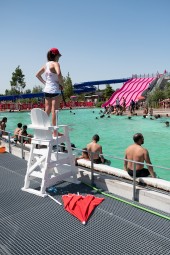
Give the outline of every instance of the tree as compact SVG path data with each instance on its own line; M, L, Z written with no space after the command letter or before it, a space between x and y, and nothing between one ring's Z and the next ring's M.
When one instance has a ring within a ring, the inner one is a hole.
M20 90L19 92L16 88L12 88L11 90L7 90L6 88L5 93L5 95L19 95L20 94Z
M107 84L105 89L104 92L104 97L106 98L110 98L111 96L114 92L114 91L110 85L108 84Z
M65 98L70 99L70 96L73 95L73 88L72 81L70 77L69 72L68 74L64 79L63 77L64 85L64 92Z
M79 102L80 101L84 101L85 99L85 95L87 94L83 93L81 93L77 95L78 97Z
M149 96L147 97L147 101L149 104L150 105L156 105L154 104L158 105L156 104L160 101L158 100L162 100L166 98L165 94L166 96L166 94L165 90L162 90L158 88L156 89L154 90L156 91L151 92Z
M11 87L11 92L14 88L16 90L13 90L19 92L19 95L25 87L26 85L25 80L24 82L25 76L20 68L20 66L19 66L14 70L16 71L12 73L12 80L10 81ZM16 94L18 94L17 92Z
M166 80L163 80L161 84L162 85L158 87L160 88L156 88L155 90L151 91L147 97L147 100L150 105L152 104L153 105L157 105L161 99L162 100L163 100L167 98L170 98L170 82Z
M165 98L170 98L170 83L168 81L165 86Z
M39 85L40 86L37 86L33 87L32 92L33 93L39 93L43 91L43 87Z
M26 94L30 94L31 92L30 88L29 90L28 88L27 91L26 89L24 93Z
M153 94L152 97L153 101L159 101L159 99L165 99L165 91L164 90L156 89Z

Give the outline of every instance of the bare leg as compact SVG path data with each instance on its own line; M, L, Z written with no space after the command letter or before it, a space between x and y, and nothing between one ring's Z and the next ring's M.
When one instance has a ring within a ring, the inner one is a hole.
M59 123L56 123L56 112L55 111L59 109L60 102L60 98L62 97L58 96L54 98L52 98L52 106L51 110L52 116L52 125L55 126ZM55 136L57 136L57 131L55 130L53 134ZM63 135L59 133L58 133L58 135Z
M45 112L49 115L50 115L52 108L52 99L50 98L45 98Z

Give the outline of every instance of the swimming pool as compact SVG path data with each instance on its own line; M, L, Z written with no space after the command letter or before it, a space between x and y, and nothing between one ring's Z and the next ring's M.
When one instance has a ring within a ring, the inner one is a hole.
M164 122L168 119L162 118L155 120L151 120L148 118L145 119L141 116L133 116L130 120L125 116L111 116L111 118L103 117L105 118L100 118L100 108L94 109L76 109L71 111L69 110L63 110L59 112L59 124L71 124L73 129L70 133L71 142L75 144L77 148L83 149L86 145L86 144L90 142L93 135L97 133L100 137L100 144L102 145L104 154L111 155L117 157L123 158L125 149L133 142L132 138L135 133L140 132L144 135L145 141L144 145L149 151L152 163L157 166L170 167L169 161L170 145L169 141L170 131L170 127L165 127ZM13 113L1 113L1 118L5 116L8 118L7 126L6 130L12 132L12 134L18 122L22 122L24 124L30 124L30 117L28 112L15 112ZM159 177L170 181L170 170L166 170L158 168L154 168ZM111 160L111 165L123 169L123 162L115 159L110 158L107 156L105 157ZM31 129L27 131L31 133Z

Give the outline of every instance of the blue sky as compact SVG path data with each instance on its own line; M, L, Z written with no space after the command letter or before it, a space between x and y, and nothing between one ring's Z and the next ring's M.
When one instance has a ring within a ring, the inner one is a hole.
M169 12L170 8L170 0L88 0L84 1L80 0L27 0L6 0L1 1L0 30L0 58L1 64L0 73L0 93L4 93L6 89L10 89L10 81L13 73L19 64L25 76L26 89L30 89L41 84L34 75L46 61L46 54L48 50L53 47L57 47L60 51L62 55L60 62L63 77L69 72L72 79L73 83L129 77L134 74L162 73L165 69L170 71L170 36L169 32L170 18ZM120 85L114 85L114 89Z

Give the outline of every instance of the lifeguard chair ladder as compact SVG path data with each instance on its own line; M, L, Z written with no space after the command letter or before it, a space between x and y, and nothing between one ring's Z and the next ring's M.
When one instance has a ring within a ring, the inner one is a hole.
M47 113L40 109L36 108L31 110L31 118L32 124L28 126L34 129L34 136L31 140L31 146L29 158L27 166L27 173L26 171L24 186L22 190L33 194L38 195L43 197L47 195L46 190L48 187L52 186L58 182L65 181L69 181L73 183L79 184L80 183L77 179L77 169L75 166L74 157L72 153L72 150L69 135L69 130L67 125L51 126L49 118ZM36 179L40 179L40 190L30 187L31 181ZM57 146L62 143L65 143L67 147L68 153L60 152L59 151ZM58 129L62 127L64 132L62 136L53 137L53 131ZM55 145L56 150L53 150ZM40 146L40 149L36 148ZM58 114L58 111L55 112Z

